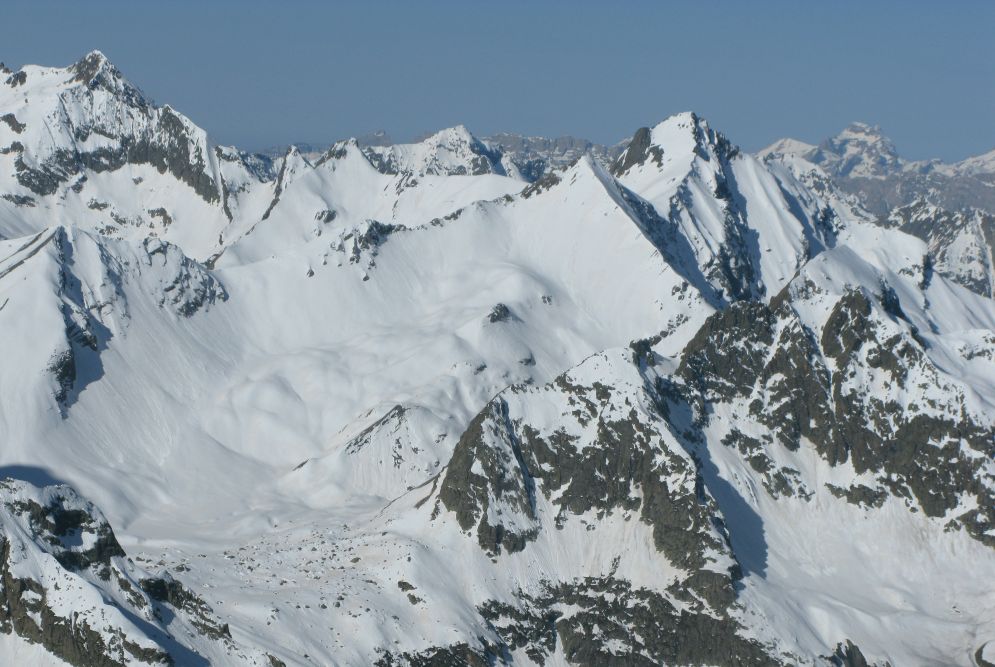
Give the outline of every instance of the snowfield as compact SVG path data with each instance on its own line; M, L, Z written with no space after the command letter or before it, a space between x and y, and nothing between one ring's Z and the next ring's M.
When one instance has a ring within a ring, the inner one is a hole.
M989 219L981 213L947 214L925 201L879 219L833 180L832 169L872 180L893 167L893 147L862 125L838 139L833 160L815 160L816 147L785 140L756 158L690 112L637 131L614 161L587 156L541 173L459 126L410 145L371 146L343 140L311 160L293 147L275 160L218 145L180 112L153 103L97 51L68 67L0 72L0 527L0 663L57 665L964 665L995 665L995 308Z

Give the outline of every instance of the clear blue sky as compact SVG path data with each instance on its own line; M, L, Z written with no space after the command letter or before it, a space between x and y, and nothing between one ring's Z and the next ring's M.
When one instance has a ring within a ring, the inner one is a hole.
M101 50L133 81L160 103L169 103L208 130L217 141L251 149L298 141L326 141L384 128L398 140L462 122L478 135L504 131L549 135L571 134L610 143L676 112L695 109L742 147L752 151L784 135L817 142L855 119L881 125L905 157L958 159L995 148L995 1L853 1L512 2L231 2L63 2L2 0L0 59L15 67L25 64L64 65L95 48Z

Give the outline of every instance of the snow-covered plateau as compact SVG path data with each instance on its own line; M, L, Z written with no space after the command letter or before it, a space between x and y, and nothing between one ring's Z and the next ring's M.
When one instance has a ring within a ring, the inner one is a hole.
M995 227L991 210L948 208L925 190L881 210L885 190L861 191L912 172L981 187L995 179L986 156L951 165L904 163L873 127L856 125L820 148L785 139L757 156L746 153L695 113L683 113L638 130L617 149L538 138L479 139L460 125L411 144L376 145L340 140L318 155L292 147L274 158L219 145L182 113L153 102L97 51L70 66L0 71L0 665L312 665L682 665L995 666Z

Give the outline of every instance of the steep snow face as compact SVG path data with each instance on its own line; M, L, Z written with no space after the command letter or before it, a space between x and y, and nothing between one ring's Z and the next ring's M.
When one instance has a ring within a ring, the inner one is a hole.
M838 219L837 227L846 228L854 224L865 223L875 223L878 218L865 208L863 200L842 187L823 169L789 148L787 153L766 152L761 154L763 163L774 173L783 174L780 178L799 182L808 191L815 194L830 207ZM789 144L794 140L783 140Z
M283 459L288 466L311 458L291 480L325 480L320 484L287 481L312 506L337 506L371 494L388 500L434 475L447 460L460 429L495 392L511 382L544 381L599 349L625 343L636 329L644 335L661 334L676 351L712 309L682 267L670 265L643 229L612 179L596 164L583 160L547 190L535 189L514 197L475 204L434 223L402 229L370 228L331 250L323 243L316 247L324 259L305 264L300 257L276 258L265 272L254 264L222 270L221 279L233 289L231 303L239 302L238 286L248 274L256 276L246 298L274 304L264 313L290 325L286 330L267 334L266 346L307 350L311 364L324 355L337 377L379 376L367 388L338 396L326 407L320 447L297 450L298 459ZM321 330L303 331L295 323L316 308L338 315ZM288 279L300 283L299 300L283 304L280 296ZM253 442L252 433L214 431L218 440ZM327 355L312 352L318 347L329 349Z
M773 171L754 158L744 154L694 114L677 115L650 129L640 129L612 168L622 184L652 204L658 214L676 225L704 275L724 300L767 297L780 290L804 262L833 243L840 223L836 212L785 171Z
M518 180L490 173L452 177L433 175L416 175L411 172L384 174L377 170L355 140L336 143L313 165L292 148L281 162L279 173L267 195L269 202L260 217L236 220L223 235L224 250L219 256L219 266L256 261L290 251L311 257L310 262L327 263L329 254L343 249L372 226L393 229L423 225L445 217L474 202L496 199L519 191L526 185Z
M116 521L145 521L146 535L166 535L181 521L190 533L212 532L237 495L235 489L250 486L311 507L385 502L444 466L459 431L492 395L511 382L543 381L600 349L625 343L633 335L661 335L676 352L713 309L685 267L668 263L619 187L598 165L584 160L553 186L466 207L429 223L404 228L370 224L355 232L340 231L259 261L227 264L225 254L212 272L153 237L137 244L61 227L42 236L9 241L8 272L0 283L10 300L0 313L20 340L34 340L21 365L6 366L1 379L16 409L4 426L12 462L43 467L65 447L75 452L60 465L61 473L110 510ZM409 432L412 447L394 476L381 473L385 449L352 447L352 437L398 405L427 421ZM277 479L303 461L327 472L321 485L273 488ZM290 182L273 213L247 239L280 222L277 211L314 170ZM217 477L208 503L197 491L206 477ZM315 167L349 171L347 155ZM88 463L125 450L96 471ZM185 518L212 506L201 525ZM432 444L417 442L430 431ZM366 164L366 173L385 178Z
M0 90L0 236L12 237L37 231L71 217L78 225L108 235L138 239L154 234L180 244L191 254L204 259L210 255L220 233L237 209L231 199L268 177L265 161L212 145L203 130L169 107L157 107L134 86L98 51L65 68L27 67L6 77Z
M9 444L5 451L7 463L35 463L46 467L50 456L65 461L78 457L79 462L106 460L111 442L103 437L82 441L61 456L38 440L54 437L48 429L68 426L81 399L85 402L89 390L100 383L107 373L107 359L120 340L125 339L136 317L143 328L145 312L178 322L204 311L227 297L224 288L200 266L174 247L154 237L135 244L107 239L71 228L56 227L27 238L0 243L0 320L11 339L22 341L23 347L0 368L0 388L7 408L0 417L0 430Z
M108 336L119 333L128 317L127 299L123 290L126 283L140 280L147 296L180 315L189 316L208 303L224 297L223 289L200 266L188 259L175 247L154 238L147 239L136 246L109 240L71 228L57 227L27 238L3 242L4 252L0 273L5 291L5 308L44 307L46 299L61 299L63 306L56 309L70 313L66 326L95 344L93 327L103 328ZM30 317L24 317L25 326L35 326ZM46 295L51 287L56 287L56 294ZM100 319L100 323L87 323L94 318Z

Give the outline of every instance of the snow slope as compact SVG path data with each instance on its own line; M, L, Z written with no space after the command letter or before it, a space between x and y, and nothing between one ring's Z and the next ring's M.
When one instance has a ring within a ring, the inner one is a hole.
M458 126L415 144L364 147L349 139L310 159L295 148L272 160L216 145L187 118L152 103L97 52L66 68L23 68L0 87L0 214L0 405L0 661L49 660L51 664L313 665L544 664L846 665L977 664L995 637L990 605L995 564L995 304L958 283L975 273L976 254L898 222L882 226L811 161L750 157L693 113L638 130L611 166L588 155L533 179L502 151Z

